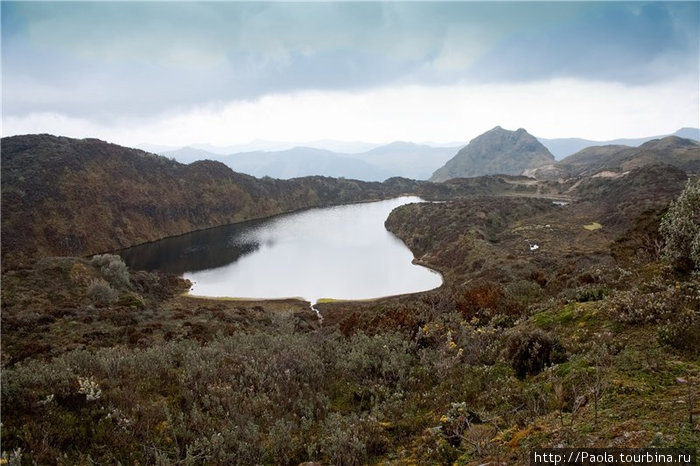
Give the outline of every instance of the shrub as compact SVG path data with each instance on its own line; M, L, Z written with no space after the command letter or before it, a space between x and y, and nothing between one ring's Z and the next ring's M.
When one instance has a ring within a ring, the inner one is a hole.
M681 350L688 350L695 354L700 353L700 310L684 309L677 312L663 325L659 328L658 333L660 342Z
M139 295L133 292L129 292L119 297L117 304L121 306L129 307L133 309L138 309L140 310L145 308L145 302L143 298Z
M672 285L662 290L641 294L637 291L624 291L616 293L608 302L611 307L612 314L611 318L615 321L622 323L636 325L648 323L655 323L669 316L677 310L682 303L682 297Z
M662 218L659 230L665 241L664 256L682 270L688 270L700 268L700 178L693 181L689 180L684 190L676 200L672 201L667 212Z
M386 453L386 440L378 423L373 417L361 418L356 414L342 415L338 413L331 413L326 418L323 425L323 435L321 449L327 458L335 465L355 465L366 464L369 457Z
M507 297L522 305L526 306L538 301L542 296L542 288L537 282L530 280L520 280L508 283L505 287L505 293Z
M102 397L102 392L100 387L98 383L91 377L82 377L78 376L78 380L79 388L78 392L86 396L86 401L93 401L98 400Z
M120 261L122 260L120 256L112 254L99 254L93 256L90 261L91 265L100 268L106 266L110 263L114 261Z
M412 358L409 349L409 342L399 334L390 333L372 336L357 332L348 343L348 351L338 363L338 368L350 379L360 385L375 383L391 385L400 384L405 381L408 375Z
M510 333L506 349L506 356L511 366L519 378L523 378L527 375L534 375L553 363L563 362L565 358L564 350L556 338L540 329L528 329L516 328Z
M120 256L111 254L94 255L91 260L91 264L96 267L99 267L102 275L111 285L117 288L131 288L130 275L128 269Z
M440 418L442 434L452 447L459 447L464 436L465 430L469 429L473 424L482 422L478 414L468 410L465 402L453 403L447 413Z
M504 289L500 284L488 282L480 282L455 291L456 308L463 316L468 317L479 315L485 316L498 313L508 315L518 315L522 313L523 309L523 305L515 301L514 299L507 295Z
M87 290L87 294L96 306L105 306L110 304L116 300L119 294L113 289L109 283L102 279L93 279L88 286Z
M89 285L90 277L91 277L89 268L81 262L76 262L72 267L69 273L69 277L72 282L77 285L81 286L85 286Z
M577 302L586 302L597 301L601 300L607 296L608 292L608 288L603 285L589 285L580 287L575 290L574 298L573 299Z

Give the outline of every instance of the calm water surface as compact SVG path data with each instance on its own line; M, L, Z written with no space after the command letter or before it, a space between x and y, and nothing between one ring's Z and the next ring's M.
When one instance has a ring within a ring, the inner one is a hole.
M315 303L320 298L347 299L365 299L428 290L442 285L441 276L432 270L412 264L413 255L401 241L385 229L384 222L393 209L404 204L422 201L417 197L403 197L385 201L316 209L202 231L120 251L129 266L136 269L159 270L181 274L194 283L191 294L214 297L270 298L300 297Z

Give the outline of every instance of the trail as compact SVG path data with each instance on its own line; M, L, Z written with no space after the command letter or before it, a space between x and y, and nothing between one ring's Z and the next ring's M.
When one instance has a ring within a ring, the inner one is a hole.
M323 317L320 311L316 308L314 303L310 301L309 300L311 310L316 313L318 320L319 324L322 324L323 322Z

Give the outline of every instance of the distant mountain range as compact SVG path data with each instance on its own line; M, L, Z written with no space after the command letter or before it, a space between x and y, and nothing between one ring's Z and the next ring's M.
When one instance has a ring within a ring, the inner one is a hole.
M248 144L220 147L204 144L194 144L190 146L179 148L142 144L140 148L186 163L205 159L219 161L236 171L259 177L270 177L284 179L314 175L350 178L368 181L379 181L395 176L399 176L413 179L426 180L460 150L465 144L455 143L443 145L433 143L419 144L398 141L385 145L377 145L372 143L319 140L296 146L291 142L255 141ZM654 139L659 139L665 136L653 136L644 138L597 141L578 138L536 138L558 161L587 147L614 145L637 146ZM700 140L700 128L683 128L672 134L687 139ZM483 170L475 172L484 174Z
M261 178L267 176L274 178L285 179L315 175L350 178L366 181L380 181L396 176L414 179L427 179L433 171L451 157L459 147L436 147L405 142L395 142L358 153L341 153L310 147L298 147L277 151L256 151L235 153L228 155L222 155L194 147L188 147L159 153L185 164L204 159L219 161L236 171Z
M220 146L204 143L193 143L185 147L219 155L228 155L236 153L264 151L282 151L297 147L309 147L326 150L339 153L356 153L365 152L381 145L381 144L356 141L340 141L323 139L301 143L284 141L254 140L249 143L225 146ZM177 151L183 147L161 145L144 143L136 146L138 148L150 152L160 154ZM445 146L437 144L426 144L432 146Z
M308 147L297 147L282 151L267 151L245 152L216 158L236 171L249 174L258 177L268 176L273 178L286 179L314 175L341 177L371 181L380 181L392 176L390 172L383 170L364 161L330 151Z

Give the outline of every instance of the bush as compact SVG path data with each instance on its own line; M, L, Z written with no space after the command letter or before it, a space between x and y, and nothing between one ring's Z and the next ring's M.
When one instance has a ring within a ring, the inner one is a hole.
M504 289L500 284L488 282L480 282L455 291L456 308L464 317L471 317L476 315L485 316L489 316L493 314L516 315L520 315L523 310L523 305L517 302L511 297L507 295Z
M145 308L145 302L143 298L139 295L133 292L129 292L121 296L120 296L117 302L117 305L128 307L141 310Z
M468 409L465 402L453 403L447 413L440 418L442 434L452 447L459 447L464 437L465 430L470 428L474 424L483 422L477 414Z
M112 262L118 261L122 261L122 258L120 256L112 254L99 254L93 256L90 261L91 265L96 266L94 267L100 268L108 265Z
M659 328L658 333L660 342L681 350L687 350L695 354L700 353L700 310L684 309L677 312L663 325Z
M175 341L145 349L107 348L92 352L84 350L68 352L50 361L35 361L17 365L3 373L2 395L3 425L3 448L9 451L21 446L26 453L25 463L52 464L59 455L66 455L64 464L89 464L88 455L96 462L103 464L298 464L317 454L315 445L310 454L305 446L320 444L323 421L327 416L329 402L323 389L328 383L321 347L335 355L331 345L321 345L309 334L297 334L281 325L272 332L252 335L242 332L201 345L190 340ZM385 440L378 423L371 418L350 418L339 430L359 429L357 434L368 456L381 454ZM144 443L154 447L143 449Z
M546 367L554 363L564 362L565 358L564 350L556 338L540 329L527 329L517 328L510 333L506 349L506 356L511 366L519 378L523 378L527 375L534 375L538 373Z
M656 323L670 316L677 311L682 304L683 297L677 291L674 286L669 286L664 289L643 294L640 294L638 290L632 291L622 291L615 294L608 302L611 309L611 317L614 321L626 324L637 325L651 323Z
M676 200L672 201L667 212L662 218L659 230L665 241L664 254L665 258L672 261L679 269L688 270L700 268L700 178L693 181L689 180L684 190Z
M130 275L127 267L120 256L111 254L94 255L91 260L91 264L96 267L99 267L102 275L111 285L117 288L122 289L131 287L130 279Z
M520 280L508 283L505 287L505 295L509 298L524 306L527 306L540 300L543 294L541 286L536 282L532 280Z
M673 312L668 312L665 320L659 330L659 338L662 343L683 350L689 350L695 354L700 353L700 283L695 279L669 286L667 293L674 297L670 304Z
M331 413L326 418L323 425L322 451L332 464L339 465L355 465L366 464L369 457L383 454L386 450L386 440L378 423L375 418L361 418L353 413L344 416L338 413Z
M88 286L87 290L87 294L96 306L105 306L114 302L118 298L118 293L113 289L109 283L102 279L93 279Z
M348 350L338 362L338 368L349 379L362 386L375 384L388 385L400 385L405 382L408 376L412 359L408 342L399 334L390 333L372 336L357 332L348 342Z
M609 292L607 287L603 285L589 285L580 287L575 290L574 298L573 299L577 302L587 302L603 300Z

